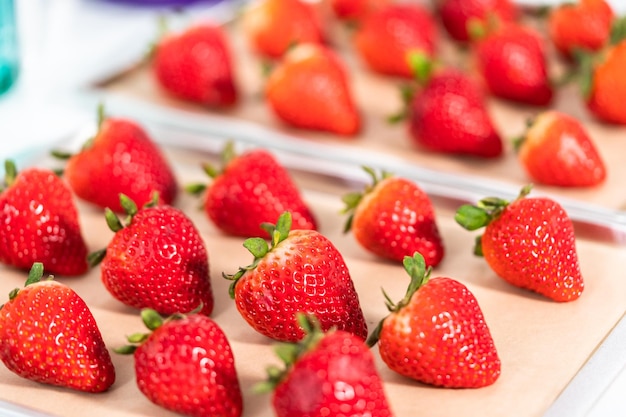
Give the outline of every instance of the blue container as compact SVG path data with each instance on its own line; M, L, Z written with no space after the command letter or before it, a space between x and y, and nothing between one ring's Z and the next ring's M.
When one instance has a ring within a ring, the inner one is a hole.
M0 0L0 94L6 93L15 82L18 76L19 70L19 58L17 32L14 0Z

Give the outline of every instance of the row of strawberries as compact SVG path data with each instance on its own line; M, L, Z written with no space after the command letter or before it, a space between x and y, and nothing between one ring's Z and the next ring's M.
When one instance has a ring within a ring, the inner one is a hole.
M188 216L173 205L180 188L164 154L141 127L128 119L106 117L101 111L98 133L77 153L69 157L62 179L46 168L30 167L18 173L11 163L6 164L6 187L0 195L0 259L5 265L31 271L25 287L14 291L0 310L0 357L9 370L29 379L89 392L105 391L115 382L115 370L89 307L66 285L53 280L42 280L44 270L64 276L81 275L99 262L102 285L120 302L140 310L150 332L129 336L130 345L119 352L134 352L137 386L152 402L189 416L242 415L242 396L231 348L221 328L211 318L213 299L208 256L202 237ZM226 234L248 237L243 244L254 257L252 263L222 277L231 280L231 295L240 314L254 330L272 339L290 344L277 350L287 369L270 369L267 387L274 387L273 402L277 416L291 416L315 414L388 416L391 411L369 347L378 344L381 358L393 371L422 382L445 387L481 387L495 383L500 373L500 359L477 300L465 285L450 277L430 277L430 272L445 256L430 198L412 181L371 170L373 184L362 192L346 195L347 227L367 250L402 264L411 278L405 297L396 303L386 299L390 313L373 332L368 330L359 299L343 257L331 241L316 229L316 221L291 176L267 150L255 149L237 156L226 146L227 163L221 172L205 167L215 180L206 188L205 207L208 217ZM550 198L529 198L529 186L511 203L494 197L460 207L455 220L471 231L487 226L476 247L496 273L511 284L537 292L556 301L575 301L585 288L578 263L572 224L564 210ZM88 257L74 201L75 196L104 210L107 223L115 233L106 248ZM345 387L345 395L337 394L338 383Z
M388 77L390 81L411 80L402 91L405 107L401 114L407 127L407 135L417 147L435 152L495 159L503 155L506 145L486 106L487 94L526 105L539 106L544 113L558 88L550 78L548 53L543 35L535 28L520 21L521 11L509 0L439 0L432 11L419 4L386 0L331 0L330 4L335 21L350 22L352 48L367 70ZM282 121L297 128L323 131L338 135L355 137L362 129L363 120L352 90L351 76L340 54L332 46L327 29L333 20L312 4L296 0L261 0L244 10L240 20L252 52L273 62L264 84L264 96L272 112ZM626 57L626 41L621 42L623 21L617 19L605 0L583 0L550 10L548 37L569 63L568 75L579 74L589 110L602 120L626 125L626 114L621 104L626 96L626 86L621 75ZM229 37L222 27L206 23L163 36L155 49L152 68L158 84L175 97L210 107L232 107L242 95L232 68L239 58L232 53ZM515 143L521 164L533 182L555 186L574 187L596 186L607 177L604 161L582 123L571 116L558 112L530 122L532 141ZM441 38L437 16L454 42L466 46L472 62L470 70L439 62L438 54Z

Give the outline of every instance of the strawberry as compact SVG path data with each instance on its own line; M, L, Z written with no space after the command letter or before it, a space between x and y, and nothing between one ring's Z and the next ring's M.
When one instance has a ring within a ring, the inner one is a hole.
M596 118L603 121L622 125L626 125L626 108L624 104L626 97L626 79L623 72L626 67L626 40L622 40L609 47L601 54L584 63L581 80L583 96L587 107Z
M546 111L537 116L530 124L527 131L517 144L518 157L521 164L531 178L538 183L566 187L575 187L594 186L604 182L606 175L606 168L601 156L585 128L580 121L566 114L556 111Z
M612 23L615 17L610 5L604 0L579 0L573 3L563 3L550 10L548 22L548 34L558 51L565 57L572 58L577 48L591 52L599 50L608 43L610 35Z
M0 358L7 368L21 377L38 382L90 393L107 391L115 381L115 369L94 317L83 299L71 288L50 278L42 280L43 272L43 264L34 262L24 288L11 291L9 302L0 307Z
M232 65L230 47L221 27L210 23L195 24L180 33L167 34L158 42L153 55L152 69L158 83L166 92L178 98L210 107L226 107L234 105L238 99L238 91Z
M444 27L447 32L454 41L467 42L471 40L470 31L471 25L477 22L484 22L489 19L496 19L506 22L511 22L516 20L519 14L519 11L516 4L509 0L439 0L435 6Z
M22 269L29 269L34 262L42 262L51 273L69 276L81 275L88 271L87 254L88 250L82 235L78 213L72 193L66 183L51 170L40 168L29 168L18 173L13 161L5 161L5 185L0 184L0 262Z
M283 344L276 349L278 356L284 361L285 369L273 366L268 369L269 379L258 387L260 391L273 391L272 406L277 417L348 416L389 417L393 416L384 389L384 385L378 373L373 355L363 340L347 332L333 329L324 333L320 327L319 322L312 317L298 315L299 326L307 332L299 343Z
M540 106L548 105L552 100L554 91L548 76L547 60L543 40L539 32L531 27L513 23L499 24L496 28L488 29L486 34L474 41L474 56L478 72L493 95L505 99L524 104Z
M190 219L179 209L165 205L156 205L154 201L139 209L126 195L121 195L120 199L128 214L128 223L124 225L110 209L106 211L107 224L115 233L105 250L93 253L90 260L93 265L101 263L101 278L104 285L113 297L125 304L138 309L151 308L163 314L186 313L197 308L204 314L211 315L214 303L210 278L208 254L201 236Z
M578 299L583 292L584 284L577 255L575 235L572 222L559 203L548 197L527 197L531 187L526 185L521 191L519 196L511 202L496 197L486 198L473 205L463 205L457 211L455 219L461 226L468 230L476 230L484 227L484 233L476 239L475 254L483 257L494 272L504 280L515 286L533 291L555 301L564 302Z
M379 256L396 261L402 261L406 255L417 251L425 257L428 265L437 266L444 256L444 246L437 226L433 205L428 195L415 183L404 178L394 176L384 171L380 177L371 169L365 168L366 172L372 177L373 183L367 186L364 191L346 194L343 199L346 204L345 213L350 213L344 232L351 230L359 243L366 249Z
M277 59L283 56L288 49L297 44L306 43L322 44L325 40L325 29L321 18L313 4L300 0L260 0L247 8L242 15L243 30L253 51L263 56L273 59Z
M487 109L483 92L478 83L466 74L451 67L435 70L426 58L418 54L409 56L419 76L420 85L408 100L408 121L409 135L415 144L434 152L471 156L483 158L499 158L503 152L503 143Z
M206 316L194 313L187 315L175 314L164 319L155 310L143 309L141 315L150 332L146 334L139 333L129 336L128 340L131 344L115 350L121 354L134 354L136 383L141 392L153 403L168 410L188 416L199 417L239 417L242 413L243 404L241 391L232 350L226 335L216 322Z
M273 113L280 119L290 125L297 128L323 131L346 136L352 136L359 132L361 122L349 81L348 74L343 62L337 54L325 46L308 43L294 46L274 68L267 79L265 89L265 97Z
M74 192L79 198L102 208L108 207L117 212L124 212L119 202L119 194L125 194L139 204L148 203L153 192L158 192L163 204L171 204L177 196L178 188L172 168L159 147L137 123L127 119L106 117L102 105L98 111L98 130L95 137L85 142L80 152L73 155L55 152L55 156L68 159L63 175Z
M403 263L411 278L406 294L400 302L394 304L386 298L390 314L382 320L377 328L368 339L368 345L372 346L378 343L381 357L390 369L400 374L426 384L450 388L478 388L492 385L500 376L501 364L493 339L477 300L471 291L459 281L448 277L430 277L430 268L426 268L423 257L417 253L413 257L406 256Z
M363 62L373 71L381 74L409 78L413 75L407 60L407 54L412 51L420 51L431 58L436 52L438 41L437 25L434 17L428 10L419 4L409 3L392 3L368 15L357 28L354 37L355 50Z
M291 230L291 214L285 211L279 218L275 226L271 224L264 225L272 239L269 246L263 238L249 238L243 244L254 256L253 264L240 268L235 274L222 276L232 281L230 293L241 316L258 332L274 340L294 342L303 338L303 330L296 325L295 314L302 312L316 316L324 330L334 327L354 334L364 340L367 335L367 329L357 293L342 255L327 237L314 230Z
M204 206L206 214L217 227L225 233L233 236L270 238L266 231L260 227L262 223L275 221L283 211L291 211L294 227L300 229L317 229L316 221L311 211L302 197L296 184L285 167L266 149L253 149L240 154L235 153L233 145L229 143L223 151L222 156L224 167L220 172L208 164L204 165L205 172L214 180L209 186L194 184L188 187L189 191L196 194L206 191Z
M391 3L391 0L331 0L330 5L333 15L342 21L353 22L361 22L366 16L375 11L386 6L387 4Z

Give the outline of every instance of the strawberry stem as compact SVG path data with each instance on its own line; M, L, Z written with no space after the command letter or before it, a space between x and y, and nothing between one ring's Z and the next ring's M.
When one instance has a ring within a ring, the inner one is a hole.
M382 170L379 175L373 168L366 166L362 166L362 168L372 179L371 183L365 186L364 190L360 192L351 192L342 196L342 201L345 205L344 209L340 212L343 214L349 214L348 218L344 226L343 232L346 233L351 230L354 214L359 204L364 196L372 192L381 181L394 175L389 172Z
M88 265L92 268L100 264L106 255L107 251L106 248L104 249L99 250L89 253L87 256L87 261Z
M102 102L98 104L97 109L97 128L99 132L106 117L105 107L103 103Z
M619 43L626 38L626 16L615 20L612 26L610 36L610 45L615 45Z
M39 262L35 262L31 267L26 281L24 286L26 286L40 282L43 276L44 270L43 263ZM15 288L9 292L9 300L14 300L20 291L20 288ZM4 304L0 305L0 310L3 308ZM53 276L50 276L49 279L53 279Z
M254 269L265 255L275 248L280 243L288 237L292 226L292 217L290 212L286 211L281 214L278 219L276 225L265 223L261 224L261 228L268 232L271 237L271 243L269 246L264 239L256 237L254 238L249 238L244 241L243 246L250 251L254 258L253 262L249 265L244 267L240 267L236 273L230 274L222 273L222 277L232 281L229 290L230 297L234 299L235 286L241 277L248 271Z
M14 182L17 176L17 169L14 161L12 160L5 160L5 178L4 180L6 187L10 187Z
M414 77L418 84L422 86L428 83L432 75L435 66L433 61L427 54L420 50L410 50L407 54L407 59L409 66L411 69Z
M43 276L44 270L44 268L43 263L39 262L34 262L29 272L25 285L26 286L40 282Z
M414 294L423 286L428 282L432 268L430 267L427 268L424 258L419 252L415 252L413 256L405 256L403 260L403 265L405 270L409 275L411 279L405 295L401 301L397 303L393 302L383 289L382 291L385 298L385 304L391 314L396 313L409 304ZM385 317L379 322L377 326L367 339L366 343L371 349L379 340Z
M511 202L497 197L486 197L478 202L476 205L466 204L461 206L457 211L454 218L457 223L465 229L470 231L474 231L485 227L498 218ZM516 199L517 200L524 198L529 194L532 189L532 184L526 184L520 191ZM482 257L481 236L478 236L475 241L474 254Z
M266 369L268 377L265 381L254 386L254 391L258 393L264 393L271 392L284 378L292 367L303 354L313 349L326 334L322 329L319 321L315 316L303 313L296 313L296 320L304 332L304 336L298 343L278 343L275 348L275 352L284 365L283 370L277 366L271 366Z
M105 208L105 219L108 226L111 231L116 232L124 228L123 224L122 223L118 217L109 207Z

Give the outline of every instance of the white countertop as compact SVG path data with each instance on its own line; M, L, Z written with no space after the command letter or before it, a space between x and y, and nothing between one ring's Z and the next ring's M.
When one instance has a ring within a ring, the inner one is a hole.
M43 0L16 0L18 4L18 20L22 52L22 72L17 84L11 91L0 98L0 159L13 158L19 162L34 150L47 148L59 141L69 138L94 119L93 110L84 108L76 98L76 92L93 81L113 73L135 61L144 51L145 46L156 36L156 18L164 9L123 6L119 3L90 0L70 0L54 2ZM626 415L626 347L626 324L623 319L545 416L550 417L601 417ZM198 2L190 8L185 16L205 17L211 15L223 20L231 11L226 2L210 8L207 2ZM612 4L619 14L626 12L626 0L612 0ZM16 417L24 414L20 408L7 414ZM524 3L538 3L537 1L525 0Z

